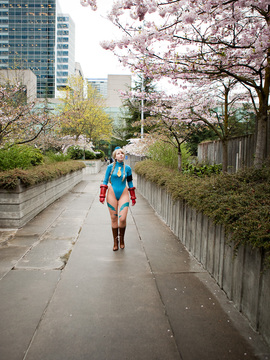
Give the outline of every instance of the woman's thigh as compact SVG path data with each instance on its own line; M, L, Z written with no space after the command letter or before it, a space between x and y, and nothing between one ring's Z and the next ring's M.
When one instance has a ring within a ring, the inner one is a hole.
M125 221L127 216L129 205L129 200L130 202L128 190L129 189L125 188L118 202L118 216L120 221Z
M107 204L111 218L112 221L114 222L118 222L118 202L116 198L113 190L112 187L110 187L108 188L107 197Z

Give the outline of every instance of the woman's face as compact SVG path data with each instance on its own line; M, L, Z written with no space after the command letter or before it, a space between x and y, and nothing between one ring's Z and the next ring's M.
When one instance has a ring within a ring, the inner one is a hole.
M119 162L123 162L124 160L124 156L125 158L124 152L121 150L117 150L115 155L115 159Z

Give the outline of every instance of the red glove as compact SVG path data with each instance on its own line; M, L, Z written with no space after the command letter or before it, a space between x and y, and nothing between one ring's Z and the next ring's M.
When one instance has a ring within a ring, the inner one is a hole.
M106 190L107 192L108 186L103 184L101 185L100 186L100 202L103 204L105 200L106 194Z
M135 189L137 188L133 187L128 189L130 193L130 197L132 201L132 203L133 207L136 203Z

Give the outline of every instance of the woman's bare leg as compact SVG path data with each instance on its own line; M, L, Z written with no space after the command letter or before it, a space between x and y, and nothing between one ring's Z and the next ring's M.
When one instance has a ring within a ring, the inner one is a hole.
M129 196L127 188L125 188L118 202L119 210L118 218L119 224L120 247L122 249L124 249L125 246L124 241L124 237L126 226L126 221L128 212L129 204Z
M112 232L113 234L114 242L113 251L117 251L118 249L118 202L116 198L113 190L112 187L109 187L107 195L107 203L111 219Z

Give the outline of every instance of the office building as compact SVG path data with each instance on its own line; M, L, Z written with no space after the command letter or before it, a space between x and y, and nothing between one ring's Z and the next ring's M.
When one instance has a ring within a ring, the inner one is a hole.
M57 0L0 0L0 70L25 70L29 69L33 71L37 78L37 98L52 98L56 97L57 90L66 85L68 76L75 73L75 26L70 16L66 14L62 14Z
M37 97L48 97L50 98L55 96L55 74L56 58L55 53L56 35L57 7L56 0L0 0L0 69L9 69L13 70L20 69L29 69L33 71L37 78Z
M108 90L108 79L106 78L87 78L87 82L101 94L105 99L107 98Z
M126 91L130 90L131 86L131 75L108 75L108 78L86 78L87 82L91 84L95 88L102 94L105 100L106 107L105 110L108 115L114 120L114 125L120 125L120 121L121 109L123 105L123 101L120 95L120 91Z
M19 83L19 82L25 86L25 92L27 100L28 103L35 101L37 92L36 85L37 83L36 76L32 71L28 69L29 70L0 70L0 85L4 85L7 83Z
M57 19L57 70L56 74L57 90L61 90L67 85L68 77L73 74L75 74L75 25L71 17L67 14L58 14Z

